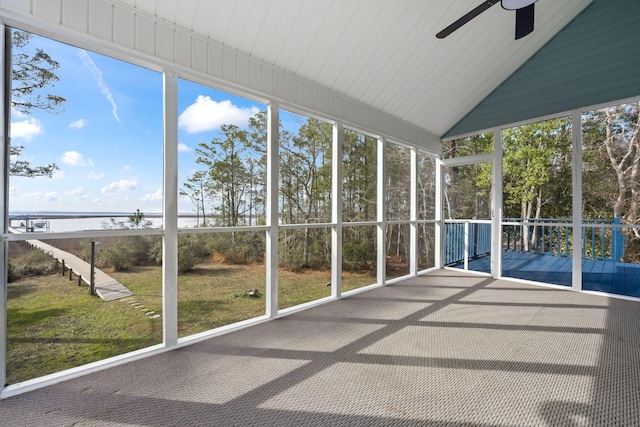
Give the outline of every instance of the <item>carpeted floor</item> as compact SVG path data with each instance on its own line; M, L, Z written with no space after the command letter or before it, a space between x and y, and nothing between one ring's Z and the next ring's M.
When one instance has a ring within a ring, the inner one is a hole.
M523 284L443 270L343 299L176 350L4 400L0 404L0 425L13 426L316 426L441 426L551 425L555 426L640 425L640 303Z

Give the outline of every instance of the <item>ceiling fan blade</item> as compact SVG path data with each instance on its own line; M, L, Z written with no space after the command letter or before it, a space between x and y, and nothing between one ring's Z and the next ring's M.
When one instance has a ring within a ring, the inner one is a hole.
M437 38L442 39L446 37L470 21L492 6L499 2L499 0L487 0L466 14L444 29L435 35Z
M534 2L528 6L516 10L516 22L515 39L517 40L533 32L534 28L534 15L535 17Z

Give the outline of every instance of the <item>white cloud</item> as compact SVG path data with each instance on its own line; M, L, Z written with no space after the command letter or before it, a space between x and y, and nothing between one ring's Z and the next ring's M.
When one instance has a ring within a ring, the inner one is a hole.
M224 124L246 125L248 119L259 112L258 107L242 108L233 105L228 99L220 102L213 100L208 96L199 95L194 103L187 107L180 115L178 121L179 127L184 129L188 133L195 133L212 130L217 128Z
M163 193L161 188L157 188L157 190L153 193L149 193L143 196L140 200L143 202L147 202L162 201L163 197Z
M80 129L86 126L88 122L86 119L80 119L70 123L68 127L71 128L76 129Z
M85 193L83 187L77 187L67 191L65 191L66 196L67 195L77 195Z
M76 151L67 151L62 156L62 162L71 166L93 166L93 162L91 158L84 158L83 154Z
M178 152L191 152L192 150L189 146L183 143L179 143L178 146Z
M65 191L65 196L68 196L72 198L72 200L76 201L81 200L87 200L88 196L85 193L83 188L81 187L77 187L73 189L68 191Z
M78 54L84 66L90 71L92 76L95 81L108 102L109 102L112 108L112 112L116 120L121 123L117 113L118 107L109 88L103 80L102 74L101 70L97 67L89 55L85 50L79 49Z
M129 165L124 165L122 169L124 170L122 171L129 171L131 170L131 166Z
M103 178L105 174L101 173L97 173L93 171L92 171L88 173L86 177L89 180L99 180Z
M28 118L28 119L16 122L11 122L11 138L23 138L29 142L33 137L42 134L42 128L41 124L37 119L33 118Z
M17 199L21 200L32 201L40 204L43 200L49 202L54 201L58 201L58 194L56 191L43 193L43 192L38 191L36 192L22 194L16 197Z
M135 178L131 180L122 179L118 181L113 182L106 186L101 189L102 194L109 196L122 194L125 191L132 190L136 189L137 184L137 180Z
M11 115L17 117L28 117L28 114L21 111L17 109L12 107L11 110Z
M46 201L56 201L58 200L58 196L57 192L53 191L54 192L49 192L44 194L44 197Z

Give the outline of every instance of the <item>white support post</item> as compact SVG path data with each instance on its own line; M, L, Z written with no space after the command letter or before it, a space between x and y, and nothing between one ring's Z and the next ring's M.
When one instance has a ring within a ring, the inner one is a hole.
M491 219L492 223L491 238L492 251L491 252L491 275L496 278L502 277L502 224L503 212L503 159L502 130L499 128L494 130L494 157L492 167L492 196Z
M163 79L164 89L164 166L163 189L163 223L164 227L163 246L163 260L162 265L163 277L162 282L163 304L163 342L166 347L173 347L177 345L178 333L178 292L177 288L178 270L178 235L177 230L178 196L178 102L177 77L175 71L165 70Z
M343 199L342 195L343 141L344 131L341 123L337 123L333 125L332 152L332 221L333 225L332 230L332 243L331 294L333 298L340 298L341 294L342 252L342 204Z
M443 229L444 225L442 219L443 212L444 178L443 180L444 168L443 163L441 158L435 158L435 205L434 209L435 213L435 228L434 236L435 242L434 246L435 266L437 268L444 268L443 247Z
M5 235L8 231L8 202L9 166L11 91L11 30L0 23L0 47L2 51L3 65L0 69L0 79L3 83L0 87L0 96L2 100L2 111L0 115L0 131L3 144L0 154L0 165L2 165L2 176L3 182L0 188L0 206L0 231ZM2 280L2 290L0 294L0 392L6 382L6 350L7 314L8 252L8 243L4 238L0 246L0 276Z
M577 110L572 112L572 203L573 207L572 212L572 227L573 229L572 242L573 253L572 258L572 288L575 290L582 290L582 217L583 215L582 208L582 117L581 112Z
M386 282L386 220L385 216L386 212L386 155L385 149L386 145L385 137L379 137L377 144L377 234L377 283L383 286Z
M266 224L269 228L266 234L266 315L270 318L276 317L278 312L278 229L279 225L278 220L278 188L279 166L279 106L273 102L268 105L267 118L267 177L266 190L267 194L266 207Z
M410 189L410 248L408 256L409 260L409 271L410 275L416 276L418 271L419 259L420 255L418 242L419 238L418 231L419 230L418 223L418 149L412 146L411 151L410 174L411 178Z
M468 270L469 252L469 229L470 223L468 222L464 222L464 248L463 252L464 260L463 259L464 270Z

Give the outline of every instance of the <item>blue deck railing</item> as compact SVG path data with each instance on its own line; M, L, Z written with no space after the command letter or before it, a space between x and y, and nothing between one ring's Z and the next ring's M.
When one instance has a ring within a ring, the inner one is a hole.
M504 248L508 251L515 251L548 254L555 256L571 256L573 231L570 218L546 218L542 219L526 218L504 218L503 233ZM624 255L625 237L620 228L613 226L621 223L619 217L611 220L605 219L583 219L582 230L582 259L605 260L611 260L620 261Z
M503 218L503 234L502 238L504 251L539 253L557 256L571 256L573 231L571 220L566 218ZM449 265L468 260L491 253L491 224L484 220L472 220L444 222L444 264ZM620 218L610 219L583 219L582 230L582 259L609 261L620 261L624 257L625 237L620 228Z
M445 242L444 249L444 257L445 265L451 264L465 260L465 239L467 243L467 260L476 257L491 253L491 224L468 221L463 222L445 222L444 227Z

